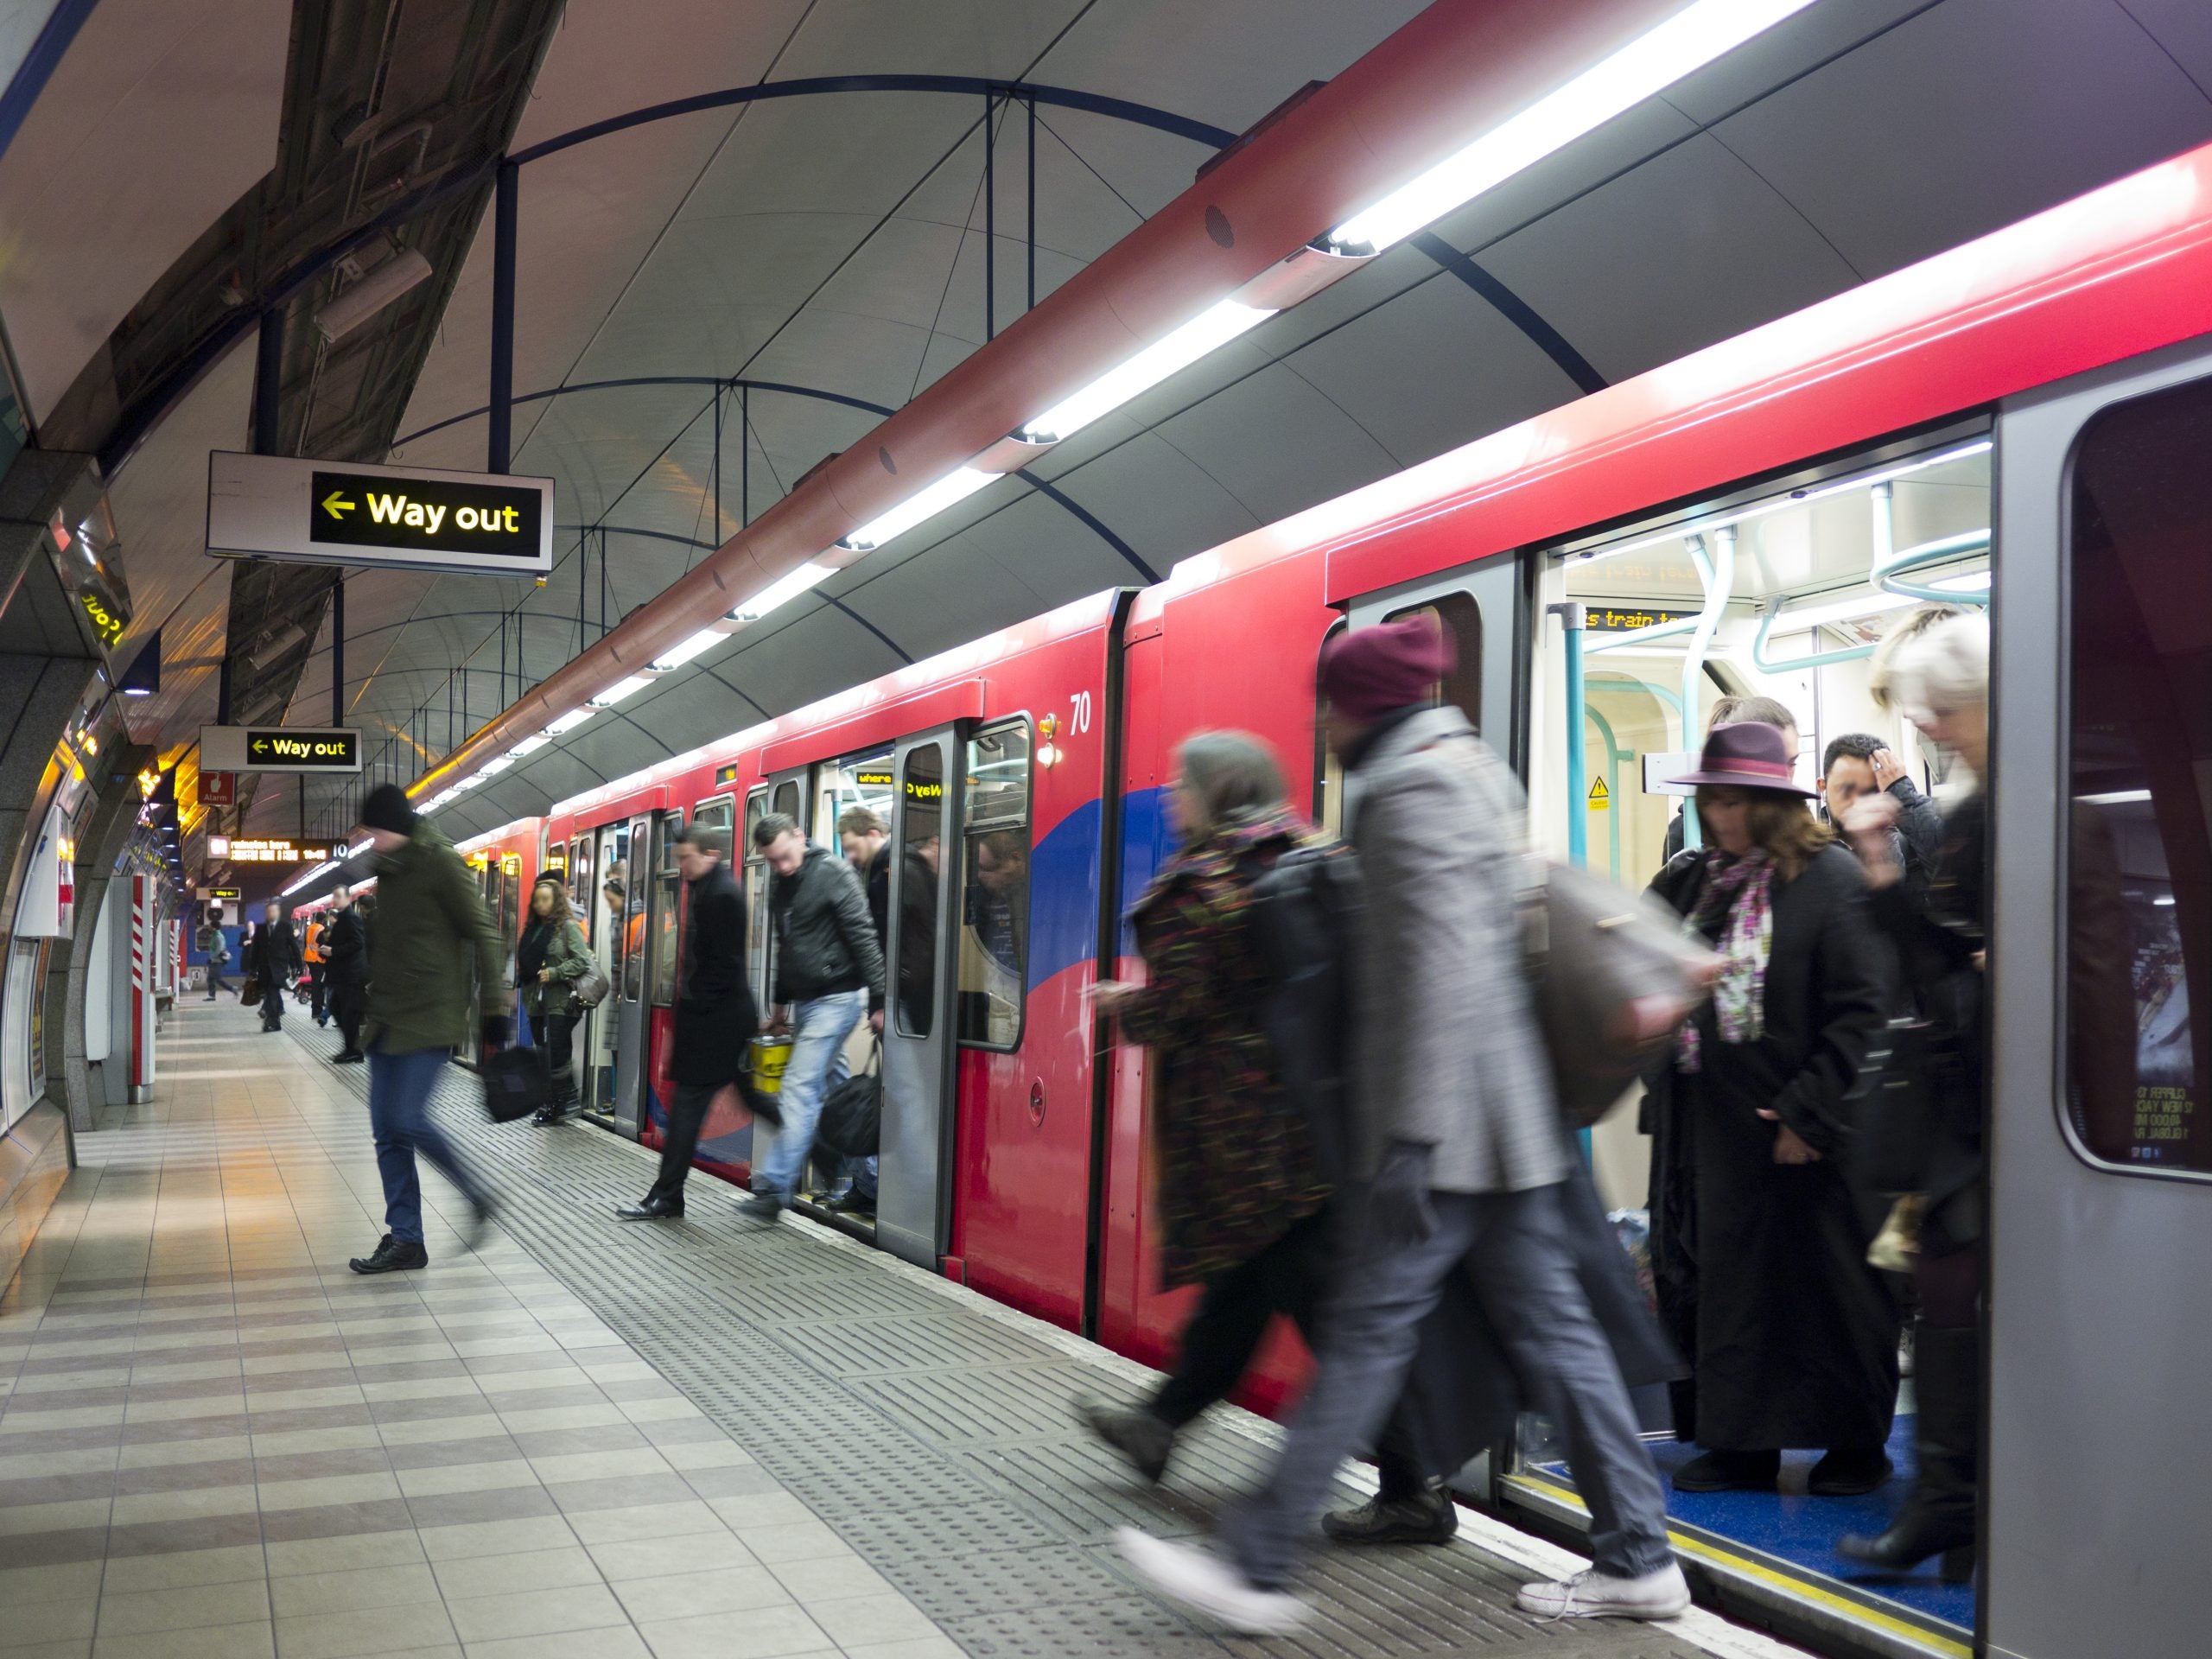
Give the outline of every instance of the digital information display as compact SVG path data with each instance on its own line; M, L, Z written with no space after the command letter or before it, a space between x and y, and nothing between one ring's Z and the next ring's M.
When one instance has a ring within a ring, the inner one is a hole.
M207 727L200 728L200 766L208 771L358 773L362 768L360 732L356 728Z
M343 843L295 842L291 840L210 836L207 844L208 857L213 861L239 864L294 865L328 861L335 855L344 852Z
M337 467L311 461L215 451L210 456L207 542L210 553L346 565L381 565L537 577L550 571L552 561L552 486L550 479L362 465Z

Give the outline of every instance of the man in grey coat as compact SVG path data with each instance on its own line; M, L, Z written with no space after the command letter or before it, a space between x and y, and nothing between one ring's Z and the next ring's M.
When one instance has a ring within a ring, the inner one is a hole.
M1531 1401L1565 1433L1571 1471L1592 1516L1593 1568L1567 1581L1524 1586L1520 1606L1542 1617L1669 1618L1688 1607L1690 1593L1667 1542L1663 1497L1616 1358L1581 1288L1564 1205L1573 1151L1557 1107L1522 963L1521 912L1539 875L1524 848L1525 805L1516 779L1454 708L1435 706L1435 688L1453 666L1450 645L1431 618L1421 616L1339 635L1322 654L1327 739L1357 783L1350 834L1366 893L1357 944L1355 1176L1346 1273L1325 1328L1317 1370L1268 1484L1223 1518L1220 1556L1125 1529L1118 1541L1131 1566L1164 1596L1243 1632L1275 1635L1295 1625L1307 1610L1284 1589L1297 1546L1344 1457L1370 1446L1415 1357L1418 1328L1452 1274L1465 1273Z

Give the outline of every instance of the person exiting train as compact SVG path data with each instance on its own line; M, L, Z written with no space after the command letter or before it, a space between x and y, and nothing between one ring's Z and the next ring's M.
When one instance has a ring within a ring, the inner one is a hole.
M1289 810L1280 771L1268 750L1248 734L1194 734L1177 751L1178 775L1166 793L1171 827L1181 843L1130 912L1147 972L1142 986L1101 980L1090 994L1100 1014L1116 1020L1122 1038L1147 1048L1154 1081L1150 1101L1162 1291L1202 1285L1201 1300L1179 1336L1174 1370L1144 1404L1131 1408L1090 1398L1077 1402L1078 1419L1154 1483L1164 1474L1178 1433L1236 1387L1276 1314L1289 1316L1312 1346L1319 1341L1319 1313L1336 1276L1330 1180L1305 1115L1287 1092L1265 1022L1270 983L1250 923L1255 884L1285 853L1308 842L1309 829ZM1353 1517L1329 1516L1331 1535L1358 1541L1444 1541L1457 1532L1457 1506L1425 1478L1403 1417L1395 1414L1377 1451L1381 1491Z
M281 1029L284 997L302 970L301 951L294 929L278 901L272 899L265 905L264 924L257 930L248 953L247 970L257 978L262 1009L262 1031L269 1033Z
M1902 761L1881 738L1865 733L1846 733L1830 741L1824 750L1821 776L1815 781L1820 798L1819 815L1840 834L1850 810L1859 799L1885 792L1894 798L1895 816L1891 831L1893 855L1902 871L1908 893L1916 896L1924 890L1942 838L1942 816L1935 803L1919 791Z
M1785 704L1768 696L1727 694L1716 698L1707 717L1707 735L1721 726L1741 722L1755 722L1773 725L1782 731L1793 759L1798 752L1802 741L1796 718ZM1683 851L1685 842L1685 822L1679 806L1669 821L1664 841L1664 860L1669 863Z
M302 953L310 991L310 1014L319 1029L327 1024L327 985L323 944L326 925L321 915L313 915L308 920L302 943Z
M772 1146L754 1171L755 1196L741 1206L745 1214L772 1222L793 1201L812 1146L814 1133L827 1092L848 1075L844 1046L865 1012L881 1031L885 965L860 879L846 859L810 843L790 816L770 812L753 827L753 838L774 874L770 900L777 1007L771 1029L790 1032L792 1046L777 1100L781 1118Z
M378 857L378 905L369 938L369 992L366 1017L369 1109L389 1228L372 1255L348 1262L360 1274L418 1269L427 1265L416 1157L418 1153L459 1190L472 1211L471 1240L492 1214L492 1196L429 1114L429 1097L465 1035L474 984L484 1008L479 1033L486 1053L506 1046L511 1034L508 1002L504 943L485 908L474 875L442 832L415 811L400 785L385 783L369 793L359 822Z
M557 1125L582 1110L574 1067L573 1033L582 1012L574 984L591 966L592 959L581 927L570 910L563 881L558 875L543 874L534 882L529 913L517 949L516 976L534 1043L547 1053L550 1080L549 1102L536 1113L532 1121L540 1126Z
M1880 1486L1891 1471L1885 1451L1897 1395L1898 1316L1891 1290L1866 1256L1879 1220L1847 1180L1839 1160L1851 1131L1845 1099L1890 1012L1897 982L1892 956L1869 916L1865 882L1852 856L1808 810L1786 734L1770 724L1742 721L1713 729L1694 772L1673 781L1696 786L1696 811L1711 847L1674 860L1653 888L1725 962L1713 996L1680 1033L1672 1060L1654 1084L1651 1225L1660 1301L1675 1336L1692 1357L1693 1377L1675 1390L1675 1433L1705 1449L1673 1477L1678 1491L1776 1490L1783 1448L1822 1448L1808 1483L1814 1496L1862 1495Z
M349 887L341 886L334 891L331 917L324 943L329 1010L341 1033L341 1050L334 1058L334 1064L358 1064L365 1061L359 1043L365 999L367 954L366 921Z
M1372 1443L1414 1363L1420 1327L1456 1275L1465 1275L1533 1404L1561 1428L1578 1491L1592 1510L1594 1567L1566 1581L1525 1586L1519 1605L1539 1616L1669 1618L1688 1606L1688 1588L1667 1541L1662 1491L1639 1433L1619 1360L1583 1287L1568 1182L1573 1157L1521 965L1520 906L1528 895L1524 804L1513 777L1455 709L1434 702L1453 652L1432 616L1342 633L1323 651L1327 740L1360 785L1350 839L1360 861L1366 899L1357 925L1353 1173L1365 1191L1350 1200L1344 1286L1325 1315L1316 1371L1266 1485L1228 1512L1218 1528L1227 1559L1125 1529L1117 1541L1134 1569L1162 1595L1248 1633L1276 1633L1295 1625L1306 1611L1284 1588L1295 1548L1346 1455Z
M735 1094L746 1107L774 1123L775 1115L747 1088L747 1052L758 1025L756 1004L746 975L744 901L728 866L729 844L726 831L693 823L679 833L676 850L679 871L687 884L687 912L676 1002L670 1071L674 1085L658 1178L644 1201L616 1211L626 1220L681 1219L684 1213L684 1189L703 1122L715 1099ZM783 1100L790 1099L787 1071Z

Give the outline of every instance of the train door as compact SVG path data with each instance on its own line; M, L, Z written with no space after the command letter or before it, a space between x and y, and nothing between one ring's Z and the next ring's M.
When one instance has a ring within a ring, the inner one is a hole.
M956 1031L944 998L954 937L953 868L943 855L950 791L949 759L958 753L950 728L899 741L891 765L896 785L890 817L887 1015L883 1036L884 1092L877 1218L877 1240L894 1254L935 1270L949 1244L956 1116L952 1109Z
M579 1041L584 1056L583 1095L586 1114L610 1128L617 1126L616 1072L620 1036L620 995L629 877L631 825L624 822L603 827L587 836L580 866L596 884L590 892L578 891L575 902L588 908L591 918L590 941L599 964L613 988L598 1007L591 1011Z
M751 827L747 829L748 967L757 975L753 982L764 1028L777 1007L775 977L778 965L770 912L775 876L751 847ZM766 814L791 817L804 835L810 835L811 767L801 766L770 775L764 791L754 791L748 804L748 825L758 823L751 802L765 798ZM774 1141L772 1127L754 1125L753 1155L755 1168Z
M672 847L664 849L666 813L646 813L632 817L628 827L627 875L621 925L620 967L610 1001L615 1003L613 1025L616 1034L611 1107L615 1128L627 1138L636 1139L645 1119L645 1096L651 1067L647 1036L652 998L651 918L663 859L673 860Z
M747 973L764 1022L772 1001L772 986L767 976L768 957L767 890L770 874L762 853L753 843L753 830L768 811L769 789L763 785L747 793L741 841L733 855L741 859L742 888L747 919Z
M2212 1279L2203 1270L2212 1226L2212 358L2200 344L2029 394L2000 410L1996 531L2005 567L1993 652L1993 911L1987 953L1993 1102L1985 1373L1984 1635L1988 1653L2033 1659L2199 1651L2204 1643L2203 1588L2189 1567L2212 1488L2212 1441L2197 1407L2212 1369Z

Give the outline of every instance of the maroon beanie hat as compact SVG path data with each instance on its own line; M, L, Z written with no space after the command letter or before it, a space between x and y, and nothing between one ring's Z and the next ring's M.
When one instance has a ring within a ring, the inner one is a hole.
M1457 661L1453 644L1432 615L1424 613L1382 625L1348 630L1332 639L1321 652L1318 674L1319 689L1338 714L1357 723L1367 724L1394 710L1429 702L1436 684L1452 672Z

